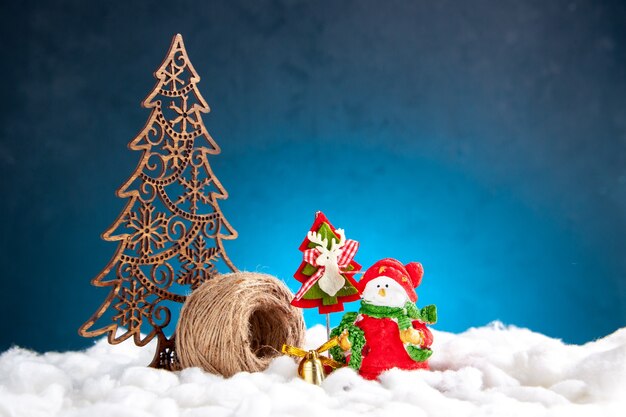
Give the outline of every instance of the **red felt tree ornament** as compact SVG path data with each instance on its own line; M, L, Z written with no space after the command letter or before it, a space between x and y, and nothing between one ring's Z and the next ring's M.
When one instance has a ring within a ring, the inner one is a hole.
M328 220L322 212L317 212L313 225L299 248L303 255L303 260L294 277L303 284L292 301L292 305L302 308L318 308L320 314L343 311L343 303L358 300L360 295L353 275L361 269L361 265L354 261L354 257L358 249L359 243L351 239L346 239L344 229L336 229Z

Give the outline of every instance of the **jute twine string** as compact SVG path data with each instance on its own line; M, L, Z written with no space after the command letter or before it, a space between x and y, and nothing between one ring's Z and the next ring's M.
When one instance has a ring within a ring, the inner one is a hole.
M284 283L270 275L248 272L237 272L232 274L219 275L205 282L188 297L182 308L176 332L176 351L182 367L200 367L209 372L223 375L227 377L241 371L255 372L265 370L273 358L280 355L280 350L283 344L298 346L303 344L305 333L305 326L301 310L289 304L293 295Z

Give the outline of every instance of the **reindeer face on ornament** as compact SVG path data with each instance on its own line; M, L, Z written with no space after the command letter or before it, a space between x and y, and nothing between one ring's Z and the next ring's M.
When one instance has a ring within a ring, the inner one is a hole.
M335 233L339 236L339 241L333 239L329 249L328 244L328 239L324 238L317 232L308 232L307 236L310 241L318 245L315 249L319 254L314 261L317 266L324 268L324 272L318 283L321 289L330 296L334 296L345 284L345 280L340 269L339 259L343 253L343 248L346 242L345 233L343 229L337 229Z

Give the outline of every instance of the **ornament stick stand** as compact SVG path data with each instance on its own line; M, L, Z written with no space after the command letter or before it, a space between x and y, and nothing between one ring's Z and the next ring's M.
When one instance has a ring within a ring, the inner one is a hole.
M326 324L327 336L327 340L330 340L330 314L328 313L326 313Z

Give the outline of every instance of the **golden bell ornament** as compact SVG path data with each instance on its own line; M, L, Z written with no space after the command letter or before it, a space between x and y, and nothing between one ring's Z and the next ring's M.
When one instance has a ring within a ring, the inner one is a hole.
M319 386L325 377L324 369L321 361L316 351L310 349L303 360L301 360L298 368L298 372L301 378L308 382Z
M324 368L324 364L334 369L343 365L327 357L319 355L338 344L338 339L335 337L314 350L306 351L296 347L287 345L282 345L282 352L289 355L302 358L299 364L298 371L301 378L308 382L320 386L326 375Z

